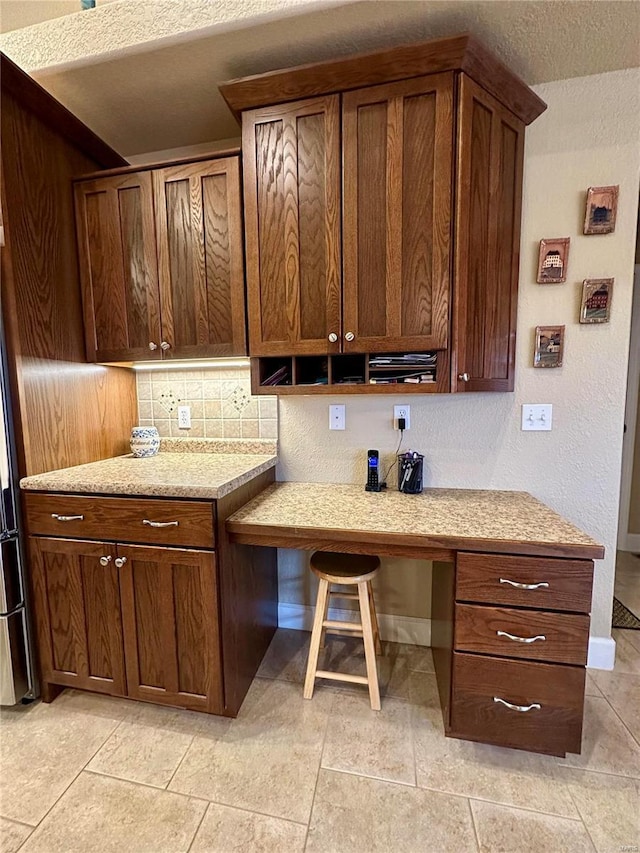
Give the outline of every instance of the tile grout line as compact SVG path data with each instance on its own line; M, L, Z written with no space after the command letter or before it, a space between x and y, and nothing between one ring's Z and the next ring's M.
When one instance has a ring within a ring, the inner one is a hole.
M169 791L169 787L172 782L185 759L197 735L194 734L191 739L181 758L163 789Z
M208 803L205 807L201 818L196 828L193 836L186 850L186 853L190 853L191 850L198 834L206 816L209 810L211 803Z
M303 847L303 851L305 851L308 843L310 827L317 790L320 772L323 768L322 765L329 725L332 714L335 701L335 695L333 693L325 724L321 748L316 775L313 794L306 829L305 837Z
M602 697L607 703L622 725L634 741L640 746L640 737L636 737L636 736L631 730L604 693L603 692ZM618 775L616 774L610 774L613 775Z
M477 827L475 818L472 807L471 798L467 798L468 806L471 818L472 825L478 853L480 853L481 849L480 841Z
M598 849L590 833L576 799L571 791L571 787L568 783L567 787L569 794L579 816L583 826L592 845L594 850L597 853Z

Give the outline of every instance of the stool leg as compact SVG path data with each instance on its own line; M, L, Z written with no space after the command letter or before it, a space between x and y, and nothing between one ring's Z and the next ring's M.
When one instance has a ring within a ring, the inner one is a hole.
M377 667L370 607L366 581L358 584L358 589L361 617L361 621L363 628L363 636L370 700L372 709L379 711L381 707L380 702Z
M318 594L311 638L309 656L303 694L305 699L311 699L313 694L322 630L322 624L324 620L324 614L328 599L329 582L321 578L319 582Z
M373 630L376 653L382 656L382 647L379 634L379 629L372 586L372 581L367 581L367 587Z
M330 601L331 594L330 589L331 585L329 582L328 586L327 591L326 603L324 608L323 621L327 621L326 620L328 616L328 612ZM320 648L324 648L325 644L326 636L326 629L322 626L321 631Z

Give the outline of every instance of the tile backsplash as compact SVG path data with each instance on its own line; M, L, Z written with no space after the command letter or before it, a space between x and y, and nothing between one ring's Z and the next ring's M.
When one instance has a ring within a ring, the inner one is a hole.
M275 396L251 396L249 367L216 369L211 367L202 369L138 372L137 379L139 425L154 425L162 437L207 438L257 438L278 439L278 402ZM191 409L191 429L178 428L178 405L189 405Z

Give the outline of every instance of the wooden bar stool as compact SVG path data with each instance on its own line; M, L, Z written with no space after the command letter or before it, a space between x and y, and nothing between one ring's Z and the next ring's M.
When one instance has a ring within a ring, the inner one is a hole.
M310 568L319 579L319 586L303 696L311 700L316 677L368 685L372 710L380 710L380 700L376 656L376 650L381 651L379 633L371 582L380 567L380 559L374 556L316 551L311 557ZM317 669L319 652L326 631L363 637L367 677ZM359 600L361 623L356 623L327 619L330 596ZM331 590L331 584L357 585L358 593L349 593Z

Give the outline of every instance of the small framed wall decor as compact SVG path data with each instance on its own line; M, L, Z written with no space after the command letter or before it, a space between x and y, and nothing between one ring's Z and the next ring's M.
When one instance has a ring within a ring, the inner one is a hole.
M551 239L544 239L540 241L537 277L537 283L543 284L550 283L562 283L566 281L566 272L568 261L570 241L569 237Z
M536 331L534 361L533 366L537 368L553 368L562 366L563 358L565 325L557 326L537 326Z
M619 189L618 185L613 186L589 187L587 191L586 209L584 227L584 235L613 233L615 229Z
M584 280L583 285L579 322L584 324L601 323L609 323L614 278L600 279Z

